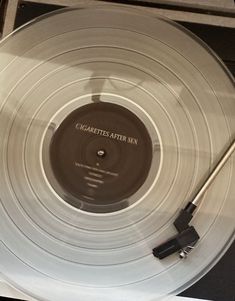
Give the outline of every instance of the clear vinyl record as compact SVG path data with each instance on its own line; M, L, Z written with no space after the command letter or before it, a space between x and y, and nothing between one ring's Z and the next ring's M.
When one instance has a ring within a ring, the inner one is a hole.
M235 188L233 184L235 179L234 161L230 159L206 194L192 222L200 235L201 239L187 260L182 260L175 254L161 261L153 256L152 249L176 233L173 222L181 208L191 200L197 188L209 173L214 163L218 159L234 137L235 131L235 104L234 83L228 72L217 57L199 40L171 21L144 13L140 10L116 5L90 5L62 10L31 22L2 41L0 47L0 174L1 219L0 270L6 280L24 292L40 300L161 300L172 294L179 293L201 277L215 264L231 243L234 237Z

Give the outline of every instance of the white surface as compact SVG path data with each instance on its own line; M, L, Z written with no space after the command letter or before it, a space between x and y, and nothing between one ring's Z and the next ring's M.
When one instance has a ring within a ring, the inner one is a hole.
M13 31L14 27L16 13L18 5L18 0L10 0L8 3L5 14L4 22L3 31L2 35L3 37L9 34Z

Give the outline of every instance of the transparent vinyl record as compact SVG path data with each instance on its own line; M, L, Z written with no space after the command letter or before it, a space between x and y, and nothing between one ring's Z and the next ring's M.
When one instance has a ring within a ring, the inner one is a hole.
M176 233L173 222L179 212L192 198L197 188L234 137L235 131L235 105L234 82L222 63L203 43L172 21L144 13L140 10L114 5L89 5L59 11L31 22L2 41L0 45L0 180L1 216L0 270L6 280L22 291L40 300L162 300L185 289L205 274L218 260L234 239L235 185L235 172L233 158L228 162L206 194L192 221L201 238L194 250L186 260L182 260L175 254L163 260L159 260L153 256L152 249Z

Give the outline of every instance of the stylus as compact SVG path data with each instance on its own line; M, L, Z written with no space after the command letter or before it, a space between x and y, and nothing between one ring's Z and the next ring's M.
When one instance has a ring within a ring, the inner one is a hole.
M194 246L200 238L199 234L197 232L194 227L189 225L189 223L193 217L193 213L198 206L201 202L205 193L213 182L218 174L234 152L235 148L235 139L234 139L217 163L204 182L197 191L192 201L187 204L185 208L181 210L178 216L174 222L174 225L178 232L174 237L157 247L153 249L153 255L158 258L162 259L178 251L180 258L185 258L190 253Z

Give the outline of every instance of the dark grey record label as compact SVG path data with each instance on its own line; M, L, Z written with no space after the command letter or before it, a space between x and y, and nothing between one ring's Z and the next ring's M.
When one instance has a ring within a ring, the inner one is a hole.
M128 198L132 196L144 183L148 175L152 160L152 142L146 127L138 117L130 111L122 106L111 103L106 103L101 102L85 105L75 110L66 117L53 135L50 145L50 157L51 167L54 175L66 196L65 200L72 205L83 210L100 213L116 211L124 208L130 205Z

